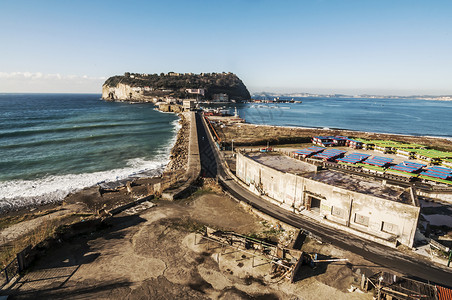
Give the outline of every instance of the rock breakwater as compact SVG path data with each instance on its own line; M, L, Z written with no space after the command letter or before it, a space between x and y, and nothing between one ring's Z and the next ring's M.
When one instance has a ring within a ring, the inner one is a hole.
M177 134L177 138L176 142L171 151L170 161L167 166L165 172L172 172L186 169L188 162L188 150L190 135L190 124L189 119L187 115L183 113L179 114L180 118L180 123L181 127Z

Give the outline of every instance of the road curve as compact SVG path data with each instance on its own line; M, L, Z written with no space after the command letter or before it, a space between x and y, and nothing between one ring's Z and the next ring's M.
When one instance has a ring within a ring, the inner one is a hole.
M345 250L355 253L374 263L388 268L404 274L412 278L420 279L452 288L452 269L437 266L423 257L403 253L397 250L332 228L305 217L294 214L259 197L235 182L227 173L224 169L224 163L221 159L215 144L202 121L200 113L196 113L196 118L201 160L202 174L208 177L213 177L218 176L220 183L225 190L239 200L245 202L264 213L292 226L302 229L309 232L322 240L322 242L326 242Z

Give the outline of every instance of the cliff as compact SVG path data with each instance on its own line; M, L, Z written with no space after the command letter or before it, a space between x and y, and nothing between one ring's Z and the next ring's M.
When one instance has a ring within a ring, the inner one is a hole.
M205 73L197 74L187 73L183 74L171 72L167 74L140 74L126 73L122 76L114 76L107 79L102 87L102 98L106 100L157 101L162 98L171 97L179 99L194 98L210 100L215 99L222 101L234 100L238 101L247 100L251 98L250 94L243 82L233 73Z

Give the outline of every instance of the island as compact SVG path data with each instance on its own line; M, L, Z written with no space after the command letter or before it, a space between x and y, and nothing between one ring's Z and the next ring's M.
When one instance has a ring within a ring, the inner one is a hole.
M195 99L199 101L230 102L238 102L250 99L251 96L248 90L238 76L230 72L214 73L203 73L199 74L189 73L177 73L173 72L156 74L142 74L125 72L124 75L113 76L107 79L102 87L102 99L113 101L131 101L142 102L179 101L182 99Z

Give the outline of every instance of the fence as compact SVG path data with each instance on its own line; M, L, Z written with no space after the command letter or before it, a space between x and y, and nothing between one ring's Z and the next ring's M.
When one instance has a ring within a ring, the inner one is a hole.
M6 267L1 270L0 275L0 289L1 289L6 285L18 274L20 270L19 265L19 260L17 257L9 263Z

